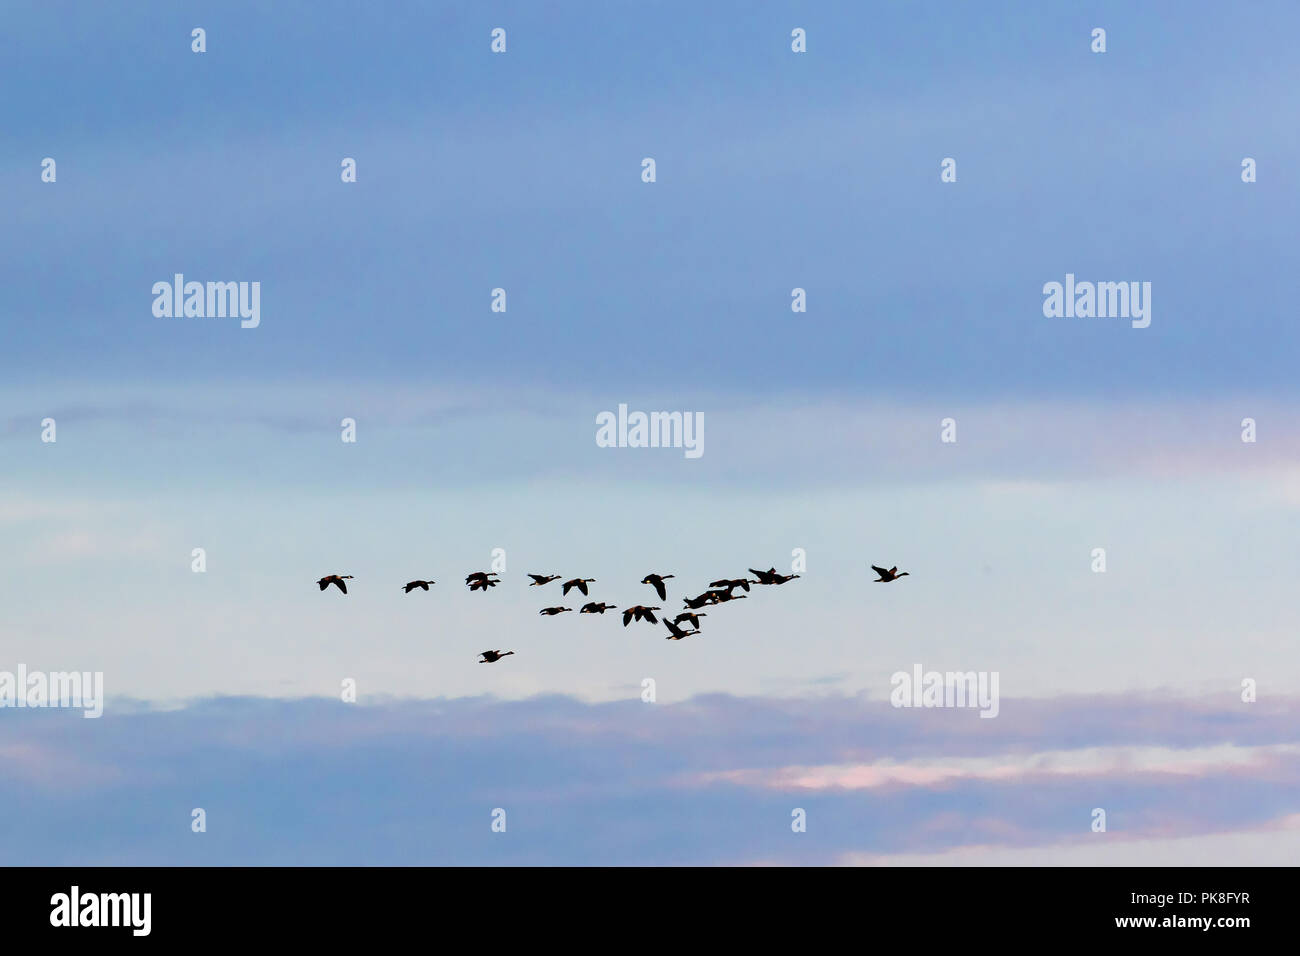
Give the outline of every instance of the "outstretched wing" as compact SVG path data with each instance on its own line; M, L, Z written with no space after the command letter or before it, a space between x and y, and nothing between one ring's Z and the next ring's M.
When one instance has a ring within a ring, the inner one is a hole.
M583 581L579 581L577 584L578 588L584 596L589 595L589 591L587 583Z
M878 566L871 565L872 570L879 574L879 575L883 577L888 575L888 570Z
M655 589L660 599L665 601L666 597L666 593L665 586L662 580L657 580L654 584Z
M644 613L645 617L653 624L658 622L658 620L653 612L654 611L646 610Z

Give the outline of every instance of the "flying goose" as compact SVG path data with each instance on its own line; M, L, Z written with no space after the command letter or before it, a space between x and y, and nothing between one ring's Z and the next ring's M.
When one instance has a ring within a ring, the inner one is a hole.
M780 585L801 576L797 574L785 575L779 574L773 566L766 572L751 568L748 569L757 576L758 580L755 583L767 585Z
M405 593L409 593L416 588L420 588L427 592L431 584L437 583L431 579L429 580L419 580L411 581L404 585L403 589Z
M529 573L528 576L533 579L532 583L528 586L534 586L545 585L551 581L556 580L561 576L559 575L542 575Z
M673 623L680 624L684 621L688 621L693 628L699 628L699 618L708 615L702 612L698 613L691 611L687 611L679 614L675 617Z
M333 574L324 577L317 582L321 591L325 591L329 585L333 584L337 586L344 594L348 593L345 579L352 579L353 575L344 575Z
M498 650L487 650L480 653L484 660L477 661L480 663L492 663L501 659L505 656L515 655L515 651L502 652Z
M588 584L596 579L586 579L578 578L565 581L562 587L562 594L567 595L569 590L576 587L584 596L589 595Z
M886 583L897 580L903 576L909 576L910 572L903 572L899 573L896 565L888 570L884 568L872 565L872 570L878 573L880 577L872 583Z
M607 610L613 610L618 608L615 606L606 604L602 602L598 603L592 602L584 605L581 609L579 613L595 613L602 614Z
M716 581L710 582L710 588L721 588L725 587L729 591L737 587L741 587L744 591L749 592L751 583L756 583L744 578L739 579L721 579Z
M687 636L700 633L699 629L684 630L677 626L674 622L664 619L663 623L665 624L669 632L667 639L672 640L680 640Z
M631 620L647 620L653 624L658 623L658 620L652 611L661 610L659 607L647 607L638 605L624 609L622 617L624 627L628 626Z
M661 575L652 573L647 575L642 579L641 583L653 586L661 600L666 599L666 593L664 581L674 577L674 575Z
M542 608L538 613L542 615L553 616L568 611L572 611L572 608L558 606Z

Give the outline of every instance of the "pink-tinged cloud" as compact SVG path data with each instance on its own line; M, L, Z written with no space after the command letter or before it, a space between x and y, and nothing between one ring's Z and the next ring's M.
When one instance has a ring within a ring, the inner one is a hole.
M1278 758L1300 756L1300 745L1240 747L1228 746L1182 750L1163 748L1093 748L1077 751L1046 751L1022 755L900 763L885 760L874 764L805 766L718 771L695 775L692 782L701 785L723 782L741 786L783 790L853 790L886 787L940 787L959 780L1016 781L1060 776L1101 777L1113 774L1161 774L1197 777L1232 771L1258 771L1276 765Z
M110 699L103 718L89 722L57 712L0 711L0 749L21 771L0 778L0 847L45 862L265 864L648 864L904 862L976 848L1006 852L1088 844L1093 808L1106 809L1110 844L1225 836L1223 859L1242 855L1231 835L1300 818L1300 730L1293 718L1296 700L1272 699L1266 704L1125 695L1004 701L997 720L971 720L854 697L775 699L710 695L675 704L591 704L556 696L510 701L476 698L352 705L333 700L218 699L163 711ZM186 814L198 805L223 822L223 840L187 841ZM508 807L512 839L485 843L486 810ZM34 834L65 832L58 856ZM795 807L807 814L806 833L790 830Z

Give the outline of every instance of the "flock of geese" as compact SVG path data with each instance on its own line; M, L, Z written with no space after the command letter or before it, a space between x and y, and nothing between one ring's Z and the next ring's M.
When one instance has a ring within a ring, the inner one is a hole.
M708 615L699 608L745 599L752 585L780 586L801 576L797 574L782 575L773 567L765 571L748 568L755 577L723 578L710 582L707 590L693 598L682 598L686 609L670 618L666 613L661 620L669 632L665 639L678 640L700 633L700 618ZM660 622L654 612L663 610L662 606L638 605L622 608L622 621L624 628L634 621L645 621L654 626ZM475 571L465 578L470 591L486 591L501 583L496 572ZM666 581L675 577L671 574L649 573L640 582L653 588L661 601L667 601ZM347 595L347 580L353 580L353 575L330 574L316 581L322 592L332 585ZM585 597L590 597L588 585L595 582L595 578L572 578L561 584L561 597L576 589ZM898 571L897 566L887 569L873 565L871 569L879 575L874 583L888 583L910 574ZM577 613L600 614L620 608L602 601L585 603ZM561 575L529 573L530 587L544 586L560 579ZM479 663L494 663L516 652L497 650L482 651ZM417 588L427 592L436 580L410 580L401 589L408 594ZM569 607L558 605L542 608L538 613L544 616L554 616L574 610ZM737 587L747 593L735 594Z

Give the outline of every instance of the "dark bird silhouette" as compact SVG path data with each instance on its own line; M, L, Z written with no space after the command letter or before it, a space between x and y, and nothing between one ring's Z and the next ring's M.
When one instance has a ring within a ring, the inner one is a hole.
M694 598L683 598L685 606L693 610L706 606L717 603L715 592L709 591Z
M698 629L684 630L677 626L674 622L664 619L663 623L665 624L669 632L667 639L672 640L679 640L687 636L700 633Z
M661 600L666 598L666 590L663 582L667 579L675 577L674 575L662 575L651 573L646 576L642 579L641 583L653 586Z
M595 613L602 614L607 610L613 610L618 608L615 606L606 604L602 602L600 603L591 602L584 605L581 609L579 613Z
M693 628L699 628L699 618L708 615L704 612L698 613L687 611L677 615L674 619L674 624L680 624L684 621L688 621Z
M729 591L737 587L741 587L744 591L749 592L751 583L757 583L745 578L739 579L722 579L715 581L709 583L710 588L727 588Z
M515 651L502 652L498 650L487 650L480 653L484 660L477 661L480 663L493 663L507 656L515 654Z
M706 592L713 597L713 603L723 603L734 600L746 599L748 595L735 595L729 590L723 590L719 589Z
M756 575L758 580L753 583L768 585L780 585L801 576L797 574L787 575L779 574L774 567L765 572L750 568L749 570Z
M487 572L477 571L466 576L466 584L471 584L476 581L485 580L494 577L498 577L497 572Z
M586 597L589 593L587 583L596 581L593 579L583 579L579 578L566 581L562 586L562 593L566 595L573 588L577 588Z
M874 583L888 583L904 576L909 576L910 572L898 572L897 566L887 569L872 565L872 570L878 573L880 576Z
M429 589L429 585L437 583L432 580L416 580L406 583L403 588L406 593L410 593L414 588L420 588L427 592Z
M561 576L557 575L542 575L529 573L528 576L533 579L532 583L528 586L534 586L545 585L551 581L556 580Z
M755 583L766 585L780 585L801 576L797 574L785 575L779 574L774 567L765 572L751 568L748 569L757 576L758 580Z
M497 577L496 573L475 572L466 578L470 591L481 590L485 591L489 588L497 586L500 582L494 579Z
M321 578L317 583L321 591L326 590L329 585L334 584L344 593L348 593L345 579L352 579L353 575L343 575L334 574Z
M662 608L657 607L647 607L638 605L625 609L622 616L624 627L628 626L631 620L648 620L651 624L659 623L653 612Z
M571 608L557 606L544 608L539 611L539 614L544 615L553 616L568 611L572 611L572 608Z

